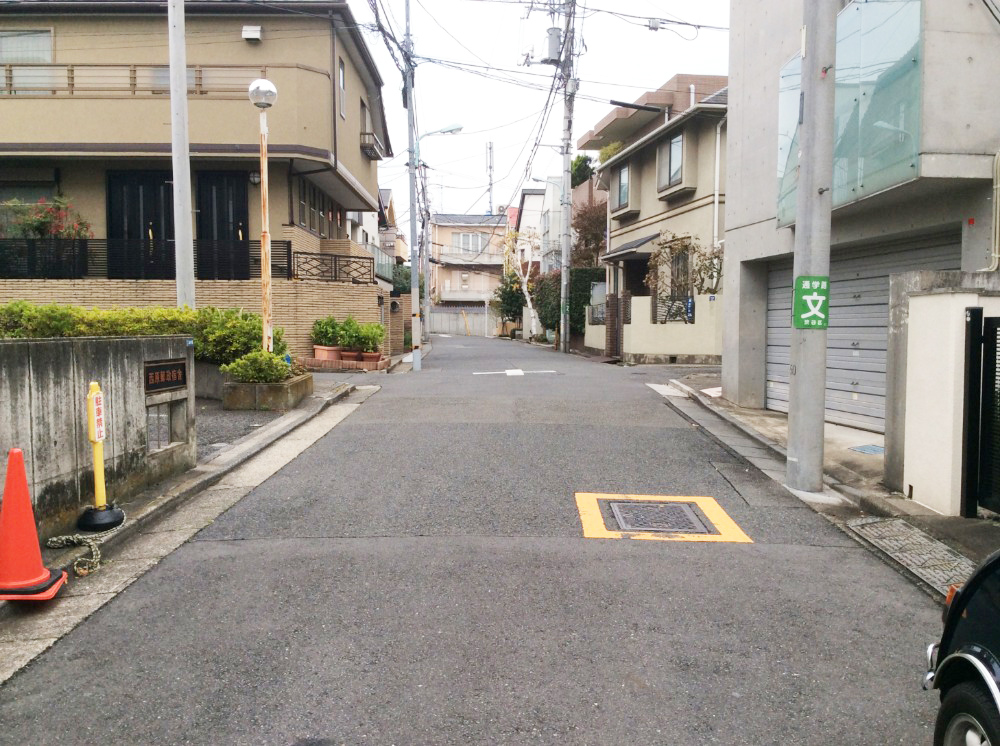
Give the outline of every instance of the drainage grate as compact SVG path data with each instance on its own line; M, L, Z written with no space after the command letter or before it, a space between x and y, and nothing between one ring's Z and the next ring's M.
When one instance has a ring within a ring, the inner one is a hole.
M861 445L863 446L851 447L849 450L872 455L880 455L884 454L884 447L877 445Z
M964 583L976 568L970 560L901 519L890 519L875 517L867 517L848 521L847 527L891 557L941 593L946 595L949 584Z
M706 534L710 532L689 504L676 502L664 503L642 502L611 502L610 506L622 531L647 531Z

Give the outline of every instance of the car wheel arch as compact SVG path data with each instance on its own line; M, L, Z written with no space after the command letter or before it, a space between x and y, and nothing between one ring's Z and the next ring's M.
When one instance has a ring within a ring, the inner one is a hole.
M1000 689L985 663L976 656L967 652L956 652L946 658L939 666L935 675L934 688L940 689L941 697L946 696L947 692L956 685L965 682L971 682L980 686L990 695L998 709L1000 709Z

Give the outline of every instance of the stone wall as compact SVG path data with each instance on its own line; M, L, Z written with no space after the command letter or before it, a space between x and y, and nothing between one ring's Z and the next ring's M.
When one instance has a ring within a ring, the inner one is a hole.
M272 283L272 315L274 326L283 328L291 353L296 356L312 356L310 333L314 320L333 314L340 321L350 314L361 323L383 321L377 298L385 292L376 286L314 280L274 279ZM128 280L82 279L78 280L0 280L0 304L15 300L25 300L37 303L59 303L101 308L141 306L176 306L175 283L170 280ZM196 301L198 305L225 308L239 308L258 313L261 307L261 293L259 280L245 281L196 281Z
M153 484L196 465L193 351L189 338L181 336L133 338L85 338L29 340L0 340L0 450L5 474L7 453L12 447L23 450L29 486L41 537L73 531L79 513L93 502L92 448L87 435L86 398L90 381L98 381L104 393L106 416L105 464L108 501L120 501ZM146 361L186 360L188 375L185 389L146 395L143 372ZM149 452L147 406L157 406L153 415L163 414L162 424L169 427L169 444Z

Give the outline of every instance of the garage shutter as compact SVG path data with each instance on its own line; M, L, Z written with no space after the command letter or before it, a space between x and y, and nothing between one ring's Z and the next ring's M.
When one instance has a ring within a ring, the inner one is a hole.
M960 234L949 233L900 243L872 245L835 252L831 259L831 305L827 347L826 421L884 433L889 275L912 270L953 270L961 268ZM788 412L792 282L792 259L771 263L768 273L767 349L766 356L766 408L772 410Z

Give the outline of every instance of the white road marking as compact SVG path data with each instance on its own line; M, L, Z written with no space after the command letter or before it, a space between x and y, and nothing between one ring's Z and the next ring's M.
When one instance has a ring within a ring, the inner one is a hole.
M722 390L721 386L712 388L703 389L702 392L708 396L713 398L717 398L721 396Z
M647 383L646 385L662 396L666 397L687 398L687 394L670 385Z
M449 334L438 334L435 336L438 336L444 338L450 338L453 336Z
M527 374L556 374L558 371L551 370L525 371L521 369L510 369L501 371L473 372L473 375L495 375L518 376L523 376Z
M520 369L510 369L505 371L507 376L524 376L524 371Z
M491 372L474 372L473 375L504 375L506 371L493 371Z

